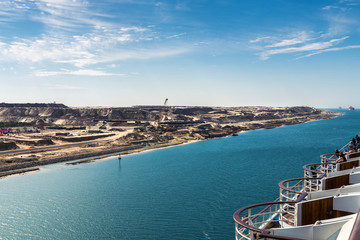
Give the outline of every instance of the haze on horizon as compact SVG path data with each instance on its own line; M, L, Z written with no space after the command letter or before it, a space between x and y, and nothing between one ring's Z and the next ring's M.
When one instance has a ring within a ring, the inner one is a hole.
M339 0L329 1L298 0L292 1L280 0L117 0L9 0L0 2L0 79L2 91L0 102L56 102L71 106L112 106L161 105L167 97L170 105L205 106L291 106L305 105L317 107L347 107L351 105L359 109L358 93L360 52L360 0Z

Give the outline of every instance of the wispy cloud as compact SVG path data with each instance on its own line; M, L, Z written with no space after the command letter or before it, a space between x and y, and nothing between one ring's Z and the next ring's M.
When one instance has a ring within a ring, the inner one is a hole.
M327 22L328 27L323 35L326 36L331 37L348 34L354 30L354 29L358 29L359 23L359 14L355 7L360 4L359 0L340 0L331 5L328 5L322 8L323 12L322 13L324 18Z
M321 9L326 10L337 9L340 7L336 6L328 5L324 7Z
M327 11L334 10L338 10L345 11L350 7L356 6L360 5L360 2L357 0L340 0L330 5L325 6L321 9Z
M186 32L178 34L177 34L166 37L168 39L175 38L179 38L181 36L186 35Z
M286 39L280 40L280 41L267 46L266 47L274 48L275 47L283 47L290 46L306 42L310 40L311 40L308 33L304 31L296 33L294 37L290 39Z
M360 4L359 0L337 0L328 5L323 6L322 8L318 9L319 13L325 24L312 26L312 23L308 23L305 27L307 30L300 31L294 28L292 32L287 29L275 29L273 34L268 34L249 41L251 47L262 60L266 60L275 55L283 54L294 55L296 52L296 59L307 57L323 53L335 51L340 51L348 49L357 49L358 45L349 44L348 38L352 37L355 32L359 32L359 24L358 9L354 7ZM320 25L323 29L319 30Z
M125 74L119 74L109 73L102 71L98 70L86 69L81 69L79 70L72 71L68 70L58 71L54 72L44 71L36 71L34 74L39 77L45 77L63 75L67 75L86 76L97 76L95 77L104 76L117 76L124 77L127 75Z
M3 23L8 23L18 19L22 18L27 11L31 8L32 0L26 1L18 0L15 0L11 1L0 1L0 24Z
M17 39L9 43L0 42L0 61L36 62L49 61L55 63L67 63L81 68L88 65L119 60L134 59L145 59L163 57L172 55L181 54L190 50L180 47L171 49L163 48L151 48L151 50L136 47L136 43L140 41L148 41L148 36L153 33L146 34L147 29L141 28L105 28L103 27L85 35L65 36L67 35L57 36L53 36L43 35L39 38L31 39ZM135 46L130 46L133 42Z
M176 10L188 11L192 9L189 6L189 1L184 1L184 0L182 1L178 1L175 7Z
M349 6L355 6L360 5L360 2L357 0L339 0L339 3L343 3Z
M172 56L183 54L191 51L191 47L179 47L177 48L155 48L149 49L145 48L123 49L118 49L111 51L106 52L106 54L99 55L95 57L76 59L69 59L62 61L58 61L61 63L67 63L72 64L76 66L81 67L88 65L96 64L101 63L107 63L111 62L129 60L133 59L138 60L154 59Z
M319 54L326 52L340 51L352 49L360 49L360 45L353 45L351 46L341 47L337 47L325 49L313 52L304 56L298 58L308 57Z
M22 37L0 38L0 62L8 62L12 61L31 64L46 62L52 64L59 64L59 69L66 64L71 65L70 68L79 68L74 71L46 71L36 72L35 76L75 75L102 76L115 75L107 72L83 70L92 65L132 59L146 59L164 57L181 54L188 52L191 48L167 45L162 43L161 47L155 43L151 45L155 40L159 40L159 34L154 27L147 27L132 25L122 25L114 21L115 16L104 14L92 4L100 4L84 0L15 0L11 1L0 1L0 22L18 22L20 18L35 21L45 26L44 31L41 35L26 38ZM141 1L119 0L113 3L123 3L155 5L159 1ZM186 34L186 32L161 38L169 42L174 39Z
M347 36L342 38L337 39L333 39L329 41L321 42L316 42L305 44L301 46L295 47L290 47L273 49L264 51L259 54L262 60L266 60L270 58L270 56L279 54L294 53L304 53L311 52L317 50L321 50L330 48L342 42L349 37Z
M255 43L262 42L266 40L273 38L269 36L264 36L266 37L259 37L255 39L248 41L251 43Z
M9 22L18 20L22 18L24 19L28 18L41 23L50 28L54 28L71 31L72 30L77 30L81 27L94 27L92 26L107 24L103 21L99 20L99 17L111 17L104 14L99 13L95 10L90 9L97 9L87 1L83 0L13 0L11 1L4 1L0 2L0 21L5 21Z

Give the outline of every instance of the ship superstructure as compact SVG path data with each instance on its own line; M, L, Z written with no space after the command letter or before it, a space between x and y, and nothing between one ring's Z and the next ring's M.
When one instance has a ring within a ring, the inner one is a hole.
M322 162L303 166L304 174L304 178L299 178L284 180L279 183L280 194L278 199L273 202L260 203L244 207L235 212L233 217L235 222L235 240L252 239L273 239L296 240L302 239L313 240L320 240L360 239L360 152L348 152L351 146L351 142L338 151L346 153L344 162L339 162L339 157L334 154L325 154L320 156Z

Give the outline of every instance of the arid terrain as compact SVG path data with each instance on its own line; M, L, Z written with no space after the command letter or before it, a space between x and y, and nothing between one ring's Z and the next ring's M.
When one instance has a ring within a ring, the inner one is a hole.
M89 158L81 162L93 161L94 157L109 154L123 155L133 152L197 141L233 135L245 131L263 128L272 128L287 125L297 124L309 121L336 117L340 114L308 107L194 107L140 106L121 108L73 108L60 104L8 104L2 103L0 107L0 121L3 125L1 129L0 142L0 172L8 171L58 162Z

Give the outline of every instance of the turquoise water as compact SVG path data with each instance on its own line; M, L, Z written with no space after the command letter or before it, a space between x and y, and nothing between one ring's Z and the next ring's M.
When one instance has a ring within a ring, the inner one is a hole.
M258 130L244 133L239 136L200 142L123 157L121 161L115 158L94 163L75 166L66 166L59 164L43 167L41 172L7 178L0 180L0 239L229 239L234 239L234 226L232 215L239 207L259 202L272 201L278 197L277 183L282 180L302 176L302 165L320 161L319 154L333 152L348 142L359 130L360 111L353 111L335 119L324 120L266 130Z

